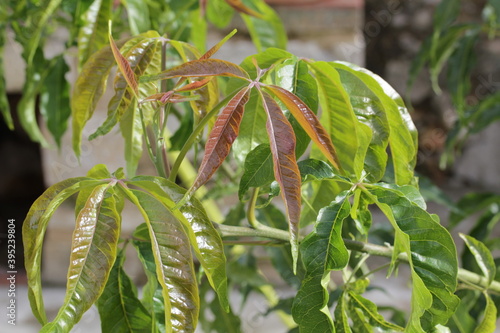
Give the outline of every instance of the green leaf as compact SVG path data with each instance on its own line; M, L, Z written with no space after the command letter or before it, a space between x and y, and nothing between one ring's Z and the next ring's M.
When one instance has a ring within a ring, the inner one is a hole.
M261 144L249 153L245 159L244 172L241 178L238 194L241 201L250 187L261 187L269 184L274 181L273 164L272 156L269 144Z
M6 35L6 24L0 23L0 111L7 126L10 130L14 130L14 125L12 117L10 112L10 108L6 93L7 93L6 89L6 85L4 71L4 65L3 61L4 57L4 51Z
M330 270L341 270L348 263L349 255L342 239L342 223L350 215L349 192L342 192L331 204L320 211L314 230L302 242L300 246L302 258L306 269L306 273L301 286L295 298L292 309L293 318L299 325L301 332L333 332L333 323L328 306L328 293L326 288L330 280Z
M265 247L268 254L274 267L283 279L286 282L291 286L298 289L305 272L304 272L302 264L297 267L297 274L294 274L293 269L293 257L292 259L290 245L276 247L270 246ZM275 228L286 230L288 227L286 218L281 210L272 205L269 205L264 208L257 210L257 220L265 222L265 224Z
M108 23L111 18L113 1L111 0L95 0L82 15L80 24L81 24L78 35L78 52L79 68L82 68L91 55L99 50L107 44L108 40Z
M366 318L369 325L392 332L404 331L403 327L394 324L386 321L383 317L378 311L377 307L374 303L367 299L355 293L356 292L349 291L350 306L357 310L361 310Z
M119 55L114 56L121 60L119 66L124 67L115 77L114 84L115 95L110 100L108 106L108 116L104 123L88 138L90 140L109 132L127 111L138 97L146 97L150 91L141 91L145 96L139 96L139 87L135 79L146 72L149 65L160 52L160 42L155 38L159 36L153 32L150 33L142 34L140 38L134 39L127 42L120 50L120 52L116 51ZM135 112L135 119L139 115ZM129 139L132 136L126 135ZM126 71L126 75L122 74ZM131 87L131 89L126 88Z
M53 321L43 326L41 332L67 332L96 301L102 293L116 257L117 245L119 236L121 220L120 212L117 210L116 203L110 184L103 184L95 187L77 218L73 239L64 304Z
M138 167L139 161L142 156L143 148L143 140L142 142L143 128L139 110L137 106L137 101L132 102L120 120L120 128L125 144L125 156L127 175L128 179L134 176Z
M486 299L486 307L484 311L483 318L481 322L474 331L474 333L491 333L495 332L496 328L497 314L497 309L494 302L489 295L485 291L484 295Z
M200 287L200 295L202 306L202 310L200 313L201 332L208 332L241 333L241 318L230 309L229 312L222 308L219 302L214 298L210 297L209 290L210 290L206 283L202 283Z
M238 136L233 144L233 155L239 162L243 164L248 154L259 145L264 143L268 143L268 140L266 130L266 116L261 103L259 94L256 90L252 90L250 94L249 100L245 106L245 111L241 123L244 125L240 127L240 131Z
M133 35L136 35L150 30L151 26L148 3L144 1L138 0L125 0L124 4L127 9L128 18L130 30Z
M376 186L370 187L370 193L375 203L385 214L395 229L396 233L393 262L398 254L402 252L409 254L409 261L412 272L413 285L412 302L412 312L408 323L407 330L419 332L427 330L439 324L445 324L454 312L458 304L458 299L454 294L457 284L457 276L458 266L455 245L450 235L445 228L440 225L438 217L430 214L413 202L410 196L406 195L403 191Z
M212 223L209 219L202 204L196 198L192 198L180 208L180 211L188 223L194 234L194 239L191 240L191 244L194 248L196 257L200 262L211 285L218 295L222 307L228 309L227 281L226 270L226 260L222 240L219 234ZM174 202L178 202L184 197L186 190L167 180L159 177L140 176L133 179L131 183L148 191L165 204L167 203L161 198L169 197ZM191 236L189 231L187 236ZM173 207L173 203L169 205Z
M147 277L147 282L143 288L143 292L142 303L152 318L154 323L152 327L156 326L157 331L161 332L165 331L165 312L164 299L162 293L162 288L158 280L156 273L156 266L147 224L143 223L137 227L133 235L135 239L131 242L136 249L139 259L143 265L145 273Z
M165 307L165 318L166 332L183 330L187 332L194 332L198 321L199 305L198 290L191 252L190 242L182 224L162 203L149 194L135 190L129 190L121 187L127 196L140 210L147 224L156 266L156 273L160 284L162 288Z
M374 135L368 151L365 166L369 174L368 178L374 180L380 180L382 173L377 168L385 169L386 154L384 149L388 143L391 152L396 184L403 185L413 182L413 172L416 162L417 142L416 129L406 108L401 98L389 84L373 73L351 64L336 63L331 65L336 68L349 95L353 106L359 120L370 127Z
M429 67L433 88L436 93L440 93L441 91L438 80L441 72L446 62L457 48L459 44L460 39L462 39L464 32L475 26L469 24L455 25L443 31L438 36L439 28L436 28L432 37L432 42L430 50L429 63Z
M477 263L481 270L483 275L487 280L490 285L495 277L496 273L496 266L494 260L490 251L484 244L473 237L460 233L459 235L464 241L470 251L473 255Z
M271 7L262 0L254 0L252 1L244 1L249 7L253 7L256 11L260 13L262 18L241 14L241 16L246 24L253 42L256 47L258 52L261 52L270 47L276 47L282 49L287 49L287 38L285 29L279 17Z
M224 0L209 0L207 6L206 11L208 20L218 28L225 28L231 22L234 13L234 9Z
M72 117L73 149L78 157L80 156L80 148L83 129L88 120L91 118L99 100L103 94L105 88L105 84L109 75L111 69L115 63L110 47L105 47L92 55L85 64L74 85L71 101ZM125 40L117 42L118 46L125 44Z
M151 316L138 298L135 286L130 278L126 273L123 268L125 258L124 251L120 249L104 290L96 304L99 312L101 323L101 330L104 332L151 332L152 322Z
M452 211L449 218L450 229L456 226L460 222L472 214L486 208L493 203L500 203L500 195L495 194L491 193L469 193L464 196L458 201L456 205L460 210L457 212Z
M343 190L336 181L325 179L320 181L313 180L311 181L303 187L302 195L304 204L301 214L301 220L300 225L303 227L316 221L320 209L329 205L333 198L334 198Z
M58 206L75 193L88 186L96 186L99 182L92 181L88 182L91 178L83 177L71 178L55 184L47 189L32 205L24 221L22 231L25 248L25 262L28 284L28 296L33 313L41 324L45 324L47 320L43 304L41 280L41 254L44 238L48 223Z
M279 86L294 94L307 105L314 114L316 114L318 109L318 99L317 101L318 90L316 82L309 72L308 64L303 60L293 57L286 60L282 63L274 66L273 70L275 74L274 83ZM297 143L296 150L297 159L303 154L307 148L310 142L310 138L305 131L299 124L295 117L286 113L293 128L296 136Z
M52 64L45 59L42 51L39 47L34 53L31 62L27 62L26 73L26 79L22 90L23 92L21 99L18 104L17 109L17 114L22 127L29 136L32 141L39 142L43 147L47 147L48 144L39 127L37 122L36 109L36 98L39 93L43 83L44 79L50 71Z
M337 176L331 166L325 162L320 160L312 159L307 159L298 162L298 165L302 180L302 182L317 180L331 179Z
M471 88L470 76L472 71L476 64L476 57L475 48L480 30L478 29L472 29L466 33L466 36L459 41L456 49L450 57L449 62L449 66L447 76L447 83L456 109L461 118L466 106L464 102Z
M444 0L438 5L434 14L434 24L441 29L446 27L454 22L458 15L460 10L460 3L456 1L452 0Z
M316 79L318 86L319 100L322 110L321 122L330 135L337 154L344 170L359 180L363 169L365 157L372 134L370 129L366 125L359 122L354 111L349 94L344 87L339 74L331 65L325 62L311 62L309 65Z
M340 296L336 307L334 312L335 318L335 333L353 333L349 325L349 320L347 312L347 300L346 302L347 292L342 292L341 296Z
M111 31L111 23L109 26L109 39L113 55L117 64L122 77L130 88L136 97L138 93L138 83L133 69L129 62L129 60L123 56L115 42L112 36ZM139 53L144 53L143 51Z
M48 129L52 134L59 148L61 147L61 139L67 128L67 121L71 113L69 96L70 86L64 75L69 71L69 68L62 55L56 58L54 67L52 69L45 79L40 98L40 111L46 122Z

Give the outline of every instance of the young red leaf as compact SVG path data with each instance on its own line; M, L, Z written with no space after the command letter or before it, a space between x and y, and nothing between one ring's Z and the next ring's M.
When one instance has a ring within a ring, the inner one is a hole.
M225 0L227 4L228 4L237 11L241 13L256 17L257 18L263 18L263 15L248 7L240 0Z
M138 94L138 84L134 72L130 66L130 65L123 55L121 54L119 49L116 44L110 32L109 38L112 51L119 68L128 84L137 98Z
M301 199L301 178L296 159L295 153L296 139L291 125L288 121L277 103L268 93L262 92L263 105L268 117L266 126L270 141L271 152L273 156L274 170L275 177L279 184L281 189L282 196L284 200L289 221L290 237L290 241L292 248L292 255L294 263L294 272L296 268L298 253L298 227L300 219Z
M244 79L248 79L248 74L244 69L237 65L226 61L215 59L202 59L200 60L196 60L190 61L178 66L162 72L156 75L144 76L140 78L140 82L147 82L168 79L176 77L195 77L218 76L225 76L236 77Z
M274 85L270 85L265 87L272 92L288 109L306 132L316 144L333 166L339 170L341 170L341 166L334 146L328 133L321 124L319 120L309 107L297 96L283 88Z
M206 183L219 167L227 156L230 150L232 144L238 135L240 125L243 115L245 105L249 99L249 93L250 87L247 86L239 91L228 103L222 110L218 117L206 143L204 156L196 178L189 192L193 192L201 186Z
M196 90L201 88L205 86L211 81L212 77L209 77L202 80L192 82L181 87L182 88L175 89L176 92L184 92Z

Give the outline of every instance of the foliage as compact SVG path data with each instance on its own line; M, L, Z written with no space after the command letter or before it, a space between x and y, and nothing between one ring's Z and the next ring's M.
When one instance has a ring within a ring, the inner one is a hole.
M260 292L269 302L270 312L277 311L291 330L303 332L371 332L377 329L385 331L429 332L466 323L458 315L484 312L482 322L463 317L483 332L494 330L496 307L492 291L500 290L487 236L479 233L463 237L469 251L464 261L468 269L459 268L455 244L448 230L441 225L438 216L428 213L414 173L418 136L401 97L383 79L365 69L345 62L325 62L299 58L273 45L283 47L286 39L275 13L262 1L185 1L147 2L125 1L123 7L106 0L69 2L58 12L59 1L50 0L12 6L9 21L25 51L23 55L28 64L25 94L19 110L24 126L34 140L44 141L33 117L35 96L46 93L60 107L67 102L60 75L66 71L61 55L47 61L41 52L48 19L75 19L68 45L78 44L80 69L71 97L73 148L79 155L83 130L95 111L113 67L117 67L107 118L90 139L104 135L117 126L125 141L126 166L111 173L103 164L95 166L85 177L67 179L48 188L32 205L23 226L30 305L44 332L68 332L94 303L98 307L104 332L193 332L198 324L207 332L239 332L241 321L227 294L238 285L245 301L250 292ZM43 303L40 269L44 236L55 209L74 196L76 220L65 299L55 318L47 318ZM382 308L363 296L375 271L386 268L389 277L401 263L407 265L411 279L411 312L393 322L380 314ZM205 22L200 13L219 26L227 25L233 8L240 12L258 48L258 53L247 57L240 65L215 58L216 52L234 32L204 53ZM275 270L296 294L290 299L280 299L258 268L257 245L264 245ZM126 246L135 248L148 280L141 294L123 269ZM131 237L121 235L121 216L125 201L129 201L144 217ZM379 210L389 228L390 245L370 243L373 210ZM56 143L64 131L67 114L51 107L45 113ZM135 175L144 146L159 175ZM225 221L214 220L220 204L237 195L239 200L226 215ZM369 255L389 257L387 265L368 270ZM183 170L199 163L196 179L187 177ZM128 26L132 34L116 41L112 38ZM173 135L168 125L175 116L181 125ZM487 213L483 223L493 225L498 219ZM455 211L457 222L472 211ZM120 20L121 10L128 12L128 22ZM485 204L497 204L497 198L489 198ZM458 289L458 281L470 287ZM195 153L204 146L203 157ZM114 17L114 28L107 23ZM26 30L35 37L27 39Z
M449 92L457 117L456 121L447 138L446 147L441 163L443 167L453 162L456 151L461 149L468 136L481 131L494 122L500 120L500 112L498 105L500 95L496 90L496 85L492 77L483 77L474 80L475 69L477 60L477 48L480 41L486 38L491 39L495 38L500 31L500 9L497 1L492 0L486 1L481 15L482 20L469 22L460 17L465 11L461 9L461 1L443 0L436 9L433 21L433 33L426 40L415 60L411 69L409 85L411 86L416 77L427 63L429 70L433 89L438 94L442 92L442 88Z

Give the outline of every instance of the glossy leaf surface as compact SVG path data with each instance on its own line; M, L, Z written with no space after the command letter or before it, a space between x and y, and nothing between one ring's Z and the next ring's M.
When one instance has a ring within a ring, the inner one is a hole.
M459 234L461 238L465 241L465 243L472 254L481 270L483 275L487 280L490 285L496 275L496 267L495 262L489 249L480 241L468 235L463 234Z
M76 155L80 156L80 148L83 129L87 122L92 116L96 107L97 103L103 94L105 88L105 84L111 69L115 63L110 47L105 47L93 54L86 63L83 68L74 85L71 102L72 116L73 149ZM125 41L117 42L118 46L123 45Z
M361 177L361 174L364 167L364 161L372 134L369 129L365 124L359 123L350 100L350 96L343 86L338 72L327 63L323 62L315 62L309 64L316 79L318 86L320 104L323 111L321 118L321 123L330 135L338 157L342 162L342 166L345 171L357 178Z
M79 68L82 68L85 63L91 55L103 47L108 43L108 36L107 31L108 23L111 18L112 0L98 0L93 2L82 16L81 21L82 21L78 35L78 52Z
M80 190L84 187L81 183L90 179L83 176L79 178L71 178L55 184L49 188L34 202L29 211L24 222L22 231L25 248L25 264L28 282L28 296L33 313L40 323L44 324L47 322L42 295L41 275L40 271L43 241L48 224L52 216L61 203ZM92 185L87 182L87 185Z
M195 238L191 240L191 244L194 248L194 252L204 269L208 279L213 288L218 294L222 307L228 309L228 302L226 268L226 260L222 240L219 234L212 223L209 219L202 204L196 198L192 198L181 207L180 211L189 224ZM148 191L158 199L168 206L172 207L174 203L179 201L184 197L186 190L167 180L159 177L139 176L132 180L133 184L142 188ZM166 203L165 198L172 201L172 203Z
M350 209L347 192L342 192L331 204L320 211L314 231L307 236L300 245L302 258L306 271L302 284L294 300L292 311L294 319L299 325L301 332L331 332L334 328L328 305L328 297L327 286L330 280L329 276L331 270L339 270L346 266L349 258L348 252L343 242L341 233L343 221L348 217Z
M457 282L457 272L458 266L455 246L451 237L447 230L439 224L438 217L430 214L411 201L411 199L401 191L376 186L370 191L376 198L376 203L388 218L396 229L395 254L402 252L411 253L410 267L412 268L413 283L412 314L407 329L418 331L422 329L426 330L438 324L444 324L454 312L458 304L458 299L454 294Z
M98 308L101 321L101 330L104 332L136 332L147 333L152 331L152 318L144 306L137 297L137 292L133 282L123 269L125 258L123 250L119 250L118 254L104 289L97 303Z
M127 197L139 208L147 224L156 266L156 272L159 282L162 287L165 307L165 318L166 332L175 332L179 331L194 332L198 321L199 299L196 278L191 253L190 243L183 226L168 209L152 196L144 192L135 190L126 190Z
M120 228L121 218L116 206L116 201L110 190L110 184L103 184L95 187L77 218L73 239L64 304L60 309L55 319L43 327L40 332L68 331L97 300L103 290L116 256L116 251Z

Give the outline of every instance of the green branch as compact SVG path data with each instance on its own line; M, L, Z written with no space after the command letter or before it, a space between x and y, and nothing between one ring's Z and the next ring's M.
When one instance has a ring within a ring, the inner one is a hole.
M278 243L289 244L289 235L287 231L270 227L260 224L259 229L255 229L247 227L235 226L231 226L220 224L215 225L222 237L264 238L272 240L271 242L253 241L246 239L242 239L241 243L248 245L252 244L257 245L275 245ZM393 250L391 247L377 245L348 239L344 239L344 244L348 250L366 253L370 255L392 258ZM485 277L459 267L457 277L458 281L477 286L480 289L485 289L490 292L500 293L500 282L494 281L488 285L488 281ZM403 262L409 262L406 253L400 253L398 259ZM230 241L234 244L241 244L236 241Z

